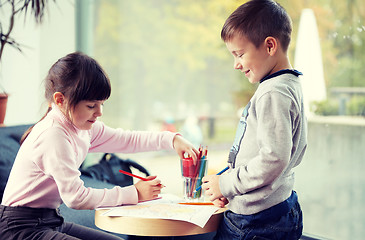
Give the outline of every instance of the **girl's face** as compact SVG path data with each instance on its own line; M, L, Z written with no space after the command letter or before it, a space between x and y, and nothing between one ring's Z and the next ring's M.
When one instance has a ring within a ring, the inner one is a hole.
M96 121L98 117L102 116L102 110L105 100L101 100L89 101L83 100L76 104L75 108L71 110L71 116L72 122L78 129L85 130L90 130L92 126L92 124Z
M273 69L272 63L270 63L270 59L265 43L264 43L257 48L253 43L243 36L235 36L231 40L226 42L227 49L230 51L234 58L234 68L241 71L248 79L252 83L256 83L266 76L270 74Z

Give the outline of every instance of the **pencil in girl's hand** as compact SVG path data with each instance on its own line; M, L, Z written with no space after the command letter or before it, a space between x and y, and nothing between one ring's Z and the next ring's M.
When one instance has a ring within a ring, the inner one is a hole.
M150 181L148 179L144 178L128 172L121 170L119 170L119 172L129 176L137 178L144 181Z
M124 171L120 169L119 172L129 176L137 178L144 181L149 181L149 179L141 177L131 173ZM165 185L162 185L161 183L157 185L160 186L165 187Z

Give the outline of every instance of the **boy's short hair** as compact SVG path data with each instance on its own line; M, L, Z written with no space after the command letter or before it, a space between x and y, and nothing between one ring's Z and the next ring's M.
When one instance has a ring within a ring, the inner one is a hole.
M291 19L284 8L279 4L272 0L251 0L240 6L229 16L224 25L221 32L221 38L226 42L230 40L237 35L245 36L257 47L269 36L277 38L282 46L282 48L286 53L291 39L292 25Z

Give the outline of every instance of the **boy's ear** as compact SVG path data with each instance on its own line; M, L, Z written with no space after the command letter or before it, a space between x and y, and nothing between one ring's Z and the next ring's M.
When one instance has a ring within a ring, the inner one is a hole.
M53 97L54 103L60 107L62 107L64 105L65 101L64 95L60 92L55 92L53 95Z
M271 56L273 56L276 52L278 48L278 42L276 38L272 37L271 38L270 36L265 39L265 44L267 51L267 53Z

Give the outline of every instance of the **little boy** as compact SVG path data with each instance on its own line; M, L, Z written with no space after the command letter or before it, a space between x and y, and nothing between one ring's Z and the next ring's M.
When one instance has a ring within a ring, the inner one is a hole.
M296 193L293 189L294 181L293 168L301 162L307 145L307 125L303 107L303 99L301 85L299 77L301 73L292 69L287 54L292 29L291 20L284 8L274 1L270 0L252 0L238 7L227 19L222 29L221 36L234 58L234 68L241 71L252 84L259 83L257 90L245 108L239 122L233 145L230 151L228 163L230 168L226 173L220 176L216 175L209 175L204 178L203 188L216 206L222 207L227 204L227 210L217 232L215 239L299 239L302 233L302 214Z

